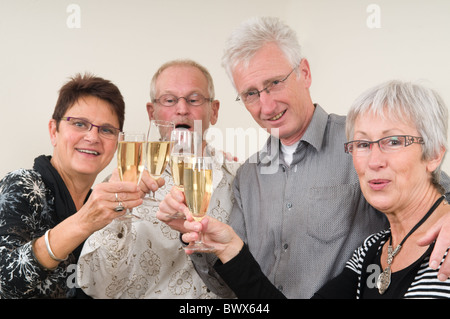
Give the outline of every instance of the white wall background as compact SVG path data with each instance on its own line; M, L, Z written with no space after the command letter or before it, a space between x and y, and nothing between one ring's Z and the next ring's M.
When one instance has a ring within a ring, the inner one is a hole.
M224 42L232 30L242 21L253 16L271 15L280 17L297 31L305 55L309 60L313 77L312 94L314 102L320 103L329 113L345 114L353 100L365 89L389 79L422 80L440 92L445 101L450 104L449 76L450 72L450 1L444 0L182 0L0 0L0 109L1 155L0 178L10 171L21 167L30 168L36 155L53 153L46 128L56 102L58 89L75 73L88 71L112 81L120 88L127 106L125 129L146 131L148 122L145 106L149 99L149 84L152 75L162 63L175 58L191 58L208 67L215 81L217 98L221 100L219 121L215 127L225 134L227 129L258 127L242 105L234 101L236 94L220 64ZM257 150L265 137L247 145L246 151L232 149L242 160ZM115 164L114 162L98 177L103 178ZM449 158L444 162L444 170L450 172ZM227 142L215 139L225 147Z

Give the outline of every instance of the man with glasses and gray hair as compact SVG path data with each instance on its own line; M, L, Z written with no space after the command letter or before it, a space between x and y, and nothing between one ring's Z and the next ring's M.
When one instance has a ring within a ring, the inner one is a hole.
M155 193L157 201L144 201L144 204L134 209L133 213L138 215L141 219L137 221L116 221L88 238L81 254L78 266L78 282L85 293L95 298L113 298L117 299L144 298L181 298L186 299L217 298L217 295L210 291L196 272L189 258L183 251L179 232L171 228L156 218L159 202L170 190L174 184L169 164L162 176L164 183L159 183L159 188ZM192 60L173 60L162 65L154 75L151 82L150 93L151 102L147 103L147 111L150 120L161 120L174 122L176 128L193 131L197 127L201 129L202 134L217 121L220 102L216 99L212 77L206 68ZM213 158L213 179L214 193L210 201L209 214L227 223L232 207L232 190L231 185L239 164L225 159L225 154L216 150L209 145L205 145L204 152ZM184 219L174 219L175 211L163 215L162 220L172 225L183 225Z
M287 298L308 298L328 280L340 273L356 247L369 235L386 228L387 218L370 206L363 197L351 157L344 153L345 133L345 117L327 113L319 104L314 104L310 95L311 73L308 60L302 56L301 49L294 31L278 19L265 17L248 20L233 32L224 49L223 65L238 93L237 100L241 100L256 122L271 134L264 149L247 160L238 171L233 185L235 200L229 223L247 245L266 276ZM193 253L192 258L199 273L211 289L219 277L205 258ZM447 192L450 188L449 178L444 173L441 182ZM448 247L450 243L441 236L436 245ZM447 261L446 274L450 274L450 268ZM440 262L442 255L435 258Z

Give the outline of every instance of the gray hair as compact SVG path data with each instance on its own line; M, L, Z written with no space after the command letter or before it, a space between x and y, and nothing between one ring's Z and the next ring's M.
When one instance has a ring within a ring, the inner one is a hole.
M259 17L249 19L243 23L236 29L232 33L226 42L222 61L222 65L234 86L234 81L232 76L232 72L239 63L243 63L247 67L251 59L255 54L259 50L267 43L275 43L283 53L293 68L298 65L302 58L300 45L297 38L295 31L285 24L280 19L273 17Z
M215 97L215 92L214 85L212 77L207 68L192 60L188 59L178 59L167 62L160 67L155 73L151 81L150 88L150 98L153 103L156 98L156 83L159 76L164 70L170 67L175 66L189 66L194 67L198 69L203 73L206 78L208 85L208 90L209 98L214 99Z
M424 145L422 145L422 159L427 160L437 157L442 149L447 150L448 111L446 106L439 94L433 90L417 83L396 81L396 80L383 83L368 90L358 97L353 104L348 112L346 124L346 134L348 140L353 140L353 135L355 122L358 116L370 112L382 118L393 118L400 121L410 121L416 128L420 135L424 140ZM440 167L433 174L433 183L439 180Z

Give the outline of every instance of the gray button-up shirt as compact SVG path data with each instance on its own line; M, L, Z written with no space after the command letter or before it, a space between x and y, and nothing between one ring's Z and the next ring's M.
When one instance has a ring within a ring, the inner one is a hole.
M289 298L309 298L326 282L341 272L347 260L367 236L388 227L387 220L384 215L371 207L363 197L351 156L344 152L345 134L345 117L327 113L317 104L312 121L299 143L290 166L286 165L280 151L279 140L271 136L264 149L246 161L237 173L234 183L235 202L230 218L230 224L248 245L250 250L271 282ZM211 279L214 275L198 257L193 257L197 268L211 289L215 289L217 281Z

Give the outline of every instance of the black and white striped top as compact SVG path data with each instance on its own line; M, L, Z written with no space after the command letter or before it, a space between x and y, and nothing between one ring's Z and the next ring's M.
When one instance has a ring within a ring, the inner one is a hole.
M369 236L359 248L354 253L352 257L346 264L346 268L351 270L358 275L358 279L357 298L378 298L383 297L390 298L450 298L450 280L440 281L437 277L438 271L429 267L429 259L433 246L431 246L423 256L412 265L398 272L393 273L390 287L383 296L379 294L375 285L376 279L381 270L379 261L381 249L389 238L390 230L386 230Z

